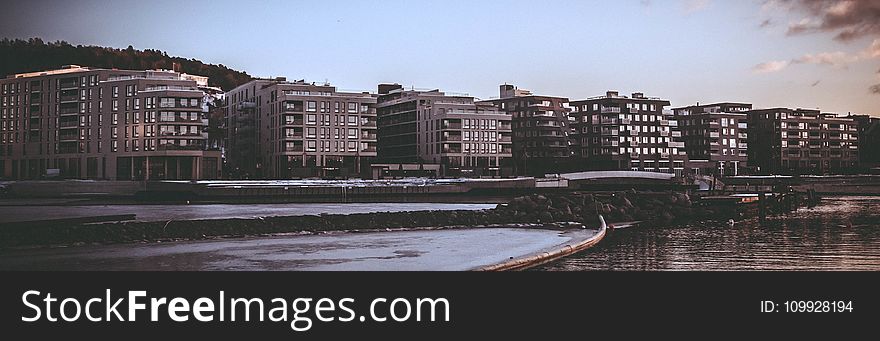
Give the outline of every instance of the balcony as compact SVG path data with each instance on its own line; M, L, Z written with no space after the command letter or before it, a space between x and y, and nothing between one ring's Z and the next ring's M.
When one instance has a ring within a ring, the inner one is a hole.
M445 141L443 142L450 141L458 142L462 141L462 136L460 135L449 135L447 136L443 136L441 137L441 141Z
M720 137L720 133L716 132L710 132L709 135L710 138L718 138Z
M740 129L746 129L748 128L747 123L738 123L737 126Z
M498 141L501 142L512 142L512 138L509 136L499 136Z
M605 106L601 107L600 112L604 114L609 113L619 113L621 112L621 108L619 107L603 107Z
M204 150L203 145L199 144L175 145L177 144L161 144L157 146L157 151L199 151Z
M670 121L668 120L659 120L659 124L662 126L668 126L670 125Z
M190 139L194 138L201 139L207 139L207 133L201 132L192 133L188 132L165 131L158 134L160 137L167 138L186 138Z
M293 133L285 134L284 137L286 139L303 139L304 136L302 132L297 132L299 133Z
M745 139L749 136L745 133L740 133L736 136L741 139Z
M77 121L63 121L59 122L59 128L62 129L73 128L77 128L79 124Z
M606 135L617 136L621 133L618 130L614 129L606 129L608 130L603 130L601 131L601 135Z
M303 152L304 150L303 146L301 145L296 145L292 147L287 147L283 148L282 152Z
M376 140L377 138L377 134L361 134L360 138L362 139L371 140Z
M668 142L668 147L673 148L683 148L685 147L685 143L683 142Z
M62 142L74 142L78 140L80 135L76 134L60 134L59 137L59 141Z
M288 126L300 126L304 125L304 120L300 119L298 120L286 120L283 125Z
M254 102L246 101L244 102L240 102L237 107L239 111L240 110L246 110L255 109L256 107L256 103Z
M738 148L744 149L748 147L748 144L746 143L739 143L738 146Z
M672 137L681 137L682 135L681 131L672 131L671 134Z
M461 123L447 122L443 122L442 127L442 129L454 130L458 130L462 129L462 127Z
M74 107L75 108L60 108L58 113L62 116L69 115L78 115L79 113L78 108Z
M606 147L618 147L619 145L619 141L610 141L605 140L601 141L601 146Z
M660 131L660 136L667 137L671 134L667 131Z
M604 118L600 120L601 125L602 124L615 125L619 124L619 120L617 119L612 119Z
M73 89L78 88L78 83L75 79L73 82L68 82L70 81L60 83L59 88L63 90L68 89Z
M554 121L545 121L543 122L539 122L535 125L538 127L559 127L559 125Z

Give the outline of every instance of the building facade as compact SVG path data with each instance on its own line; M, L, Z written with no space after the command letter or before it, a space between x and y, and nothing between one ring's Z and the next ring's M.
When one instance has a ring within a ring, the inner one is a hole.
M875 173L880 165L880 118L874 117L867 115L852 115L852 118L855 119L858 125L859 149L859 157L860 167L864 170L874 169Z
M366 177L370 176L370 166L377 154L377 143L376 98L368 93L341 92L329 84L317 85L300 80L290 82L283 78L253 80L226 93L226 138L227 160L236 178L268 178L281 179L314 177L331 178Z
M57 70L19 74L0 80L2 103L0 117L0 176L13 179L35 179L47 177L118 180L207 179L218 178L221 164L219 151L206 150L206 119L203 112L203 92L197 87L207 79L166 70L137 71L100 69L69 65Z
M680 128L680 133L673 131L673 137L678 137L684 144L689 160L689 168L698 174L720 176L734 176L748 174L748 157L747 150L748 128L746 112L752 109L752 105L747 103L714 103L716 104L697 105L673 109L674 118Z
M847 173L855 171L859 161L859 142L858 123L851 117L838 117L832 114L821 113L817 110L803 109L773 108L748 111L749 130L748 147L749 162L758 174L816 174Z
M500 110L510 115L512 119L512 152L516 174L521 175L542 176L546 174L564 172L570 168L572 150L570 136L568 98L559 97L534 95L527 90L519 89L512 85L505 84L500 86L500 98L479 102L492 104Z
M683 142L676 141L674 136L681 135L671 112L663 109L671 103L660 98L646 97L641 93L633 93L630 97L618 95L618 92L608 91L606 95L571 102L573 121L571 125L573 141L581 170L634 170L681 174L685 171L687 156Z
M423 91L419 90L406 90L398 84L381 84L379 88L377 108L379 128L379 158L384 163L425 163L441 165L441 175L450 177L493 176L508 176L513 174L512 155L511 116L488 103L476 103L471 96L447 94L438 90Z

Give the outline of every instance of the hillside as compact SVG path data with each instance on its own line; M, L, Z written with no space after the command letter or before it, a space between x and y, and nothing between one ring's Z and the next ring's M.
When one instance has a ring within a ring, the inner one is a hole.
M135 50L130 46L125 49L119 49L95 46L72 45L63 41L45 43L39 37L26 40L5 38L0 41L0 78L17 73L38 71L58 68L64 65L73 64L92 67L141 70L150 69L172 69L173 62L179 63L181 72L197 75L208 76L210 85L220 87L225 90L229 90L250 80L250 76L247 73L231 69L223 65L207 64L198 60L170 56L165 52L158 50Z

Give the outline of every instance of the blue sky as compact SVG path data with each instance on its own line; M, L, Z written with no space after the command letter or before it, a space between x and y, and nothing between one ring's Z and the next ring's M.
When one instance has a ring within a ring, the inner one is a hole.
M833 38L844 28L822 26L823 16L857 8L845 8L835 0L818 1L829 5L817 10L801 0L471 1L59 1L33 0L14 5L0 15L0 36L15 38L41 37L45 40L65 40L75 44L161 49L167 53L226 65L261 77L278 76L315 81L328 80L342 89L375 91L377 82L395 82L420 88L439 88L486 98L497 95L498 84L507 82L538 93L579 99L614 90L627 94L638 91L670 99L674 106L720 101L746 101L761 107L776 106L818 108L826 111L880 114L880 94L873 94L867 89L880 82L880 52L873 55L869 48L880 35L872 30L845 41ZM854 25L876 23L876 17L856 20ZM863 0L857 5L880 6L880 1Z

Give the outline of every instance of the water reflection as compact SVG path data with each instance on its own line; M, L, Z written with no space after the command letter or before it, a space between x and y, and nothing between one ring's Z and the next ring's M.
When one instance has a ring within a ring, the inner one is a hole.
M737 222L731 228L726 221L706 221L677 226L657 227L639 227L615 231L598 246L587 251L545 266L540 270L564 270L568 271L587 270L880 270L880 197L836 197L824 199L818 207L803 209L784 215L769 217L762 226L756 218Z

